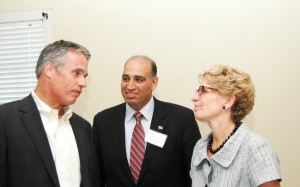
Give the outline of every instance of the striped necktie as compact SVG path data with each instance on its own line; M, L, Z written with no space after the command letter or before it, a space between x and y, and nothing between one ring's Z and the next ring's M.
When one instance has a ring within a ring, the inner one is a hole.
M144 139L145 135L144 134L144 130L141 124L142 113L136 112L134 115L134 116L136 120L136 124L133 131L131 143L130 156L130 167L133 178L136 184L137 182L139 177L142 164L144 158L145 148L145 144Z

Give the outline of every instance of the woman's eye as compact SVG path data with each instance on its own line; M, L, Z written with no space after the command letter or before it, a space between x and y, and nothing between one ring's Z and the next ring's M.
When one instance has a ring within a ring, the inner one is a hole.
M202 91L202 93L207 93L207 90L203 88Z

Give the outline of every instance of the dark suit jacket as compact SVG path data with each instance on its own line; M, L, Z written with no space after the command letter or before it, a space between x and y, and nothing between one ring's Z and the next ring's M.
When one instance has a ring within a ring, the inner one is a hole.
M149 143L147 145L144 159L139 180L137 185L134 183L126 156L125 139L125 129L124 125L125 117L125 103L119 105L105 110L97 114L94 118L93 130L96 149L102 182L101 186L104 187L105 183L109 187L132 187L136 186L143 187L187 187L191 186L191 180L189 176L190 164L193 150L195 143L201 138L199 129L194 117L193 111L184 107L177 105L160 101L154 99L155 105L153 116L151 124L151 129L168 135L167 139L163 148L158 147ZM163 130L159 130L157 126L163 126Z
M23 99L6 104L0 106L0 187L19 187L23 186L30 187L59 187L59 181L51 151L38 109L31 95L29 95ZM79 153L81 167L82 185L84 187L92 187L97 185L97 178L96 180L97 172L95 166L96 160L92 144L92 132L90 124L85 120L76 114L74 112L70 120L77 144Z

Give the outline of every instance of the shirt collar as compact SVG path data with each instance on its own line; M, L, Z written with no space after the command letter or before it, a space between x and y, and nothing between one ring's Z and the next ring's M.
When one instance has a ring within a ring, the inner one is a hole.
M152 96L150 100L140 111L137 112L143 113L142 114L144 119L148 120L147 121L152 119L152 117L154 109L154 100ZM126 103L126 104L125 121L127 122L132 119L133 116L136 111L133 109Z
M41 100L35 93L35 91L31 91L33 92L31 93L34 100L36 104L41 116L46 116L44 117L48 116L49 117L52 112L57 112L58 115L58 110L54 109L53 109L48 105ZM69 106L65 106L63 107L64 113L63 118L65 118L65 120L69 120L70 119L72 115L72 111Z
M247 127L243 124L241 124L241 125L235 133L230 138L226 143L223 148L216 153L211 159L212 159L219 164L224 167L228 167L233 161L237 154L242 144L244 138L249 131L248 127ZM194 160L192 164L195 166L200 165L202 161L208 158L207 153L207 146L211 132L210 134L204 137L201 141L198 153L199 156Z
M202 162L208 158L207 151L207 146L211 133L207 135L203 137L202 137L196 145L197 150L194 151L194 155L197 155L192 159L192 163L191 164L196 167L197 166L201 164ZM199 144L199 148L198 146Z
M242 144L243 140L245 136L249 131L249 130L246 126L242 124L234 134L230 138L226 143L222 149L216 154L211 158L224 167L228 167L233 161L237 154Z

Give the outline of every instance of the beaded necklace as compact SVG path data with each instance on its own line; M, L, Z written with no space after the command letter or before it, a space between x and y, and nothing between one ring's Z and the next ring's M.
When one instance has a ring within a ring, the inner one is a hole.
M216 154L225 144L229 139L237 130L239 128L240 124L237 124L233 130L230 134L217 149L213 150L212 147L213 138L211 134L210 138L209 136L208 149L212 154Z

